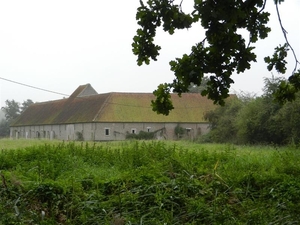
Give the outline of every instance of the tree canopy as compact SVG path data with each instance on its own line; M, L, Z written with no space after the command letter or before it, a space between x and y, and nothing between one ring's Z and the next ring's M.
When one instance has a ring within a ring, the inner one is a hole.
M153 110L168 116L170 110L174 109L170 97L170 92L176 92L179 94L190 91L190 84L200 86L205 75L210 76L205 89L201 91L201 94L211 99L217 104L224 105L224 101L229 95L230 86L234 82L231 77L233 73L241 73L251 68L251 63L256 62L256 54L254 53L255 43L260 39L268 38L268 33L272 30L267 26L269 19L270 13L265 11L266 0L194 0L194 11L190 13L184 13L181 7L183 0L177 5L174 0L149 0L145 3L140 0L140 6L137 10L136 18L137 22L140 27L133 39L133 52L137 57L137 65L149 64L151 60L157 60L161 47L154 43L157 28L162 26L164 31L172 35L176 30L190 28L193 24L200 23L205 30L205 37L191 48L191 52L170 62L171 71L174 72L175 78L172 83L166 83L158 85L158 89L153 92L156 97L152 102ZM297 70L298 61L294 53L296 64L295 68L288 81L280 82L280 87L276 93L276 97L282 101L291 100L295 99L295 93L300 90L300 70ZM268 70L276 69L279 73L285 73L286 69L286 63L285 58L289 49L294 49L289 45L285 31L280 22L286 40L285 44L275 48L275 52L273 56L265 58ZM241 30L248 32L248 39L241 35ZM276 7L284 0L275 0Z
M22 104L19 103L14 100L6 100L5 102L6 106L2 107L1 110L4 114L5 115L5 119L1 119L0 117L0 137L4 137L9 136L9 124L15 119L23 112L32 104L34 103L32 100L28 99L25 102L24 100Z
M273 77L271 78L265 78L264 81L265 85L263 89L264 92L262 96L258 97L252 97L248 95L239 95L235 98L228 98L224 107L216 107L216 109L205 114L205 118L210 122L211 130L209 134L205 137L201 138L205 141L240 144L268 144L283 145L290 144L299 146L300 142L300 120L299 116L300 104L300 93L297 93L294 101L284 104L280 104L274 100L273 94L278 90L279 84L286 80L282 77Z
M18 117L21 113L25 111L29 106L30 105L34 103L32 100L28 99L25 102L24 100L22 104L19 103L14 100L6 100L5 102L6 106L2 107L1 110L5 113L5 117L8 122L10 122Z

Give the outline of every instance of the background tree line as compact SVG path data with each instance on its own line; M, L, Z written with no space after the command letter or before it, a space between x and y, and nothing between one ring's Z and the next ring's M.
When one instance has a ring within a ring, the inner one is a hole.
M275 100L274 99L273 95L278 89L280 83L286 80L281 77L277 78L271 77L273 78L265 78L265 83L262 96L257 97L242 93L228 99L224 107L219 107L212 111L208 112L205 116L207 120L211 123L211 132L207 135L205 137L203 141L216 142L228 142L236 144L276 144L280 145L287 144L296 144L300 143L300 95L298 92L296 95L295 101L282 104Z
M18 117L21 113L27 109L29 105L33 104L33 101L29 99L25 100L27 101L23 101L23 103L19 103L14 100L6 100L5 103L7 105L1 108L1 113L5 116L0 117L0 137L5 137L9 136L9 126L12 121Z

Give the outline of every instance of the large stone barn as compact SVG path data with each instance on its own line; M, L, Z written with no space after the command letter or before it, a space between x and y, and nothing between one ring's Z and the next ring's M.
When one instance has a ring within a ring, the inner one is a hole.
M190 93L182 94L182 98L175 94L170 94L175 108L168 116L160 115L152 111L151 105L151 101L155 96L151 93L118 93L114 92L110 93L99 94L88 84L79 86L68 98L63 99L32 104L10 125L10 134L11 138L39 138L69 140L102 141L124 140L129 134L139 134L141 131L146 132L152 132L156 139L167 139L172 140L180 138L193 139L208 132L209 130L209 124L204 118L204 114L215 107L212 101L195 93Z

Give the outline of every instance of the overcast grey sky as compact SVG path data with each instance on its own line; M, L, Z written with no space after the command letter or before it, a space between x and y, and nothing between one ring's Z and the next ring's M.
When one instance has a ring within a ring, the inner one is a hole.
M61 93L70 94L80 85L90 83L98 93L115 92L152 92L159 83L170 82L174 79L168 63L176 57L180 57L185 53L189 53L192 45L198 42L204 38L204 32L199 25L187 30L179 31L172 36L159 31L155 42L163 47L157 62L153 62L148 66L137 66L136 59L131 50L132 39L137 28L135 17L136 9L139 5L139 0L122 1L76 0L0 0L0 77L37 87ZM266 40L259 41L257 45L257 63L253 64L251 69L243 74L234 75L235 83L232 87L232 92L241 90L260 94L263 86L263 77L271 77L271 73L267 71L263 58L268 55L272 55L274 47L285 42L280 29L273 0L267 0L267 11L271 12L271 24L272 32ZM42 91L18 85L4 80L0 80L0 106L4 106L5 99L14 100L21 102L28 99L39 102L63 98L63 96ZM287 31L289 40L300 59L300 0L287 0L279 6L283 24ZM295 65L291 53L288 61L290 62L286 76L291 73ZM183 0L183 10L190 9L193 0Z

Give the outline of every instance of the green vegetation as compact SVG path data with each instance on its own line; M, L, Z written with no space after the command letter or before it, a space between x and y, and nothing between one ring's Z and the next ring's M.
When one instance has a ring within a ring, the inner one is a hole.
M3 138L5 139L0 139L0 150L4 151L5 150L13 150L17 149L22 150L20 149L25 149L28 147L39 145L50 144L52 145L61 143L61 141L57 140L39 139L21 139L15 140L7 138ZM1 171L1 167L0 169Z
M84 141L83 133L82 132L78 132L77 130L76 135L76 141Z
M285 145L287 144L300 145L300 119L299 115L300 109L300 93L296 94L295 100L293 102L289 102L283 105L273 100L273 94L278 91L278 85L286 79L279 77L269 79L265 78L264 94L259 97L252 97L248 95L241 95L236 98L228 99L224 107L219 107L212 111L206 113L205 117L210 122L212 130L207 136L201 138L205 141L224 143L245 144L260 144Z
M185 131L185 129L178 124L175 128L174 131L175 134L178 138L179 139L184 135Z
M102 143L58 142L53 143L47 142L31 143L33 146L12 148L9 142L21 147L26 141L1 140L2 149L0 153L0 224L111 224L115 225L136 224L298 224L300 220L300 168L299 164L300 152L293 148L252 147L217 144L198 144L186 142L131 141Z
M9 137L10 132L9 127L10 123L14 120L29 107L29 105L33 104L33 101L29 99L28 98L25 102L24 100L22 104L13 100L6 100L5 102L6 106L2 107L0 111L0 138Z
M154 139L155 135L155 132L150 132L140 131L138 134L134 133L129 133L129 131L126 135L126 139L130 139L143 140L150 140Z

